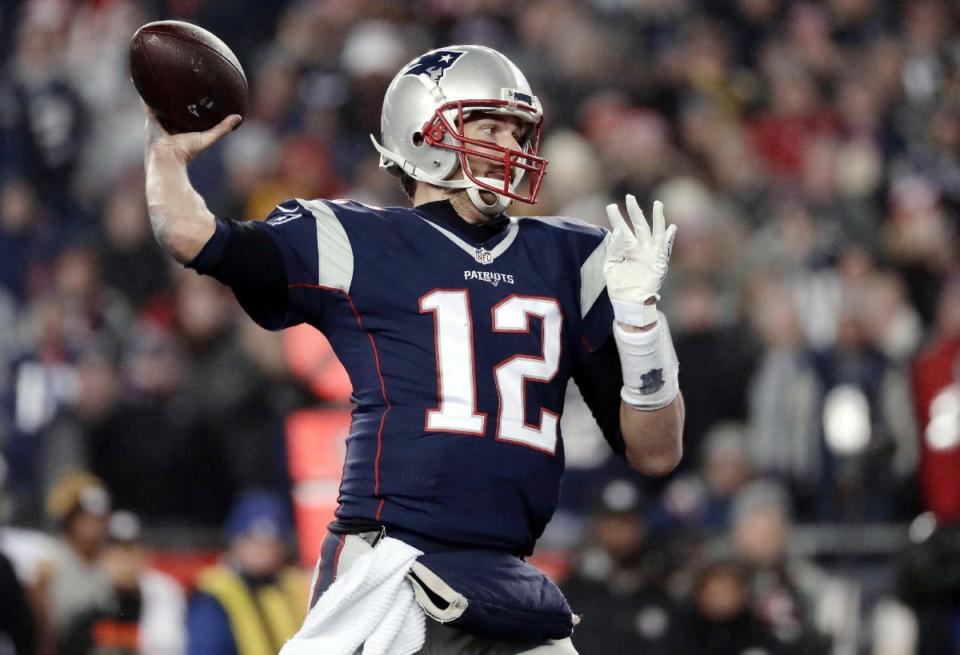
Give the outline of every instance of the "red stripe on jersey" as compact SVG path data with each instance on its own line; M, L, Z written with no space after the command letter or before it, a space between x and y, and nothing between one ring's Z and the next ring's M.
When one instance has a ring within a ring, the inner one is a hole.
M382 397L386 408L382 416L377 435L377 450L375 458L375 495L379 496L380 492L380 485L379 466L382 450L382 436L386 417L392 408L392 406L388 399L385 387L385 382L382 373L379 352L372 333L367 332L367 335L370 341L374 356L376 370L380 385ZM346 293L346 297L357 320L359 328L366 332L361 317L350 295ZM379 520L380 509L382 509L382 501L377 513L376 519Z
M322 290L339 293L343 294L349 298L349 294L340 288L317 284L307 283L292 283L288 284L288 288L309 288Z
M580 338L588 353L593 353L594 349L590 344L587 339L586 336L581 334Z
M361 331L366 332L369 339L374 356L376 372L379 380L381 393L386 409L382 415L377 435L377 448L374 465L375 483L374 492L376 496L380 497L380 482L379 467L382 450L382 436L386 417L393 407L388 398L382 373L379 352L373 335L365 329L361 316L356 307L351 295L342 289L317 284L299 283L289 284L287 288L311 288L334 292L343 293L349 304ZM374 520L379 520L385 500L381 497Z

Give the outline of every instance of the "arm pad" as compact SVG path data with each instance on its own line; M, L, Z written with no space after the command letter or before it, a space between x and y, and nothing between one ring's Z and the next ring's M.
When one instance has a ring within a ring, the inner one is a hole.
M613 330L619 353L624 384L621 390L621 399L631 407L641 411L650 411L660 409L671 403L679 392L678 375L679 369L678 362L667 322L663 314L659 312L658 321L655 327L643 332L626 332L615 320Z

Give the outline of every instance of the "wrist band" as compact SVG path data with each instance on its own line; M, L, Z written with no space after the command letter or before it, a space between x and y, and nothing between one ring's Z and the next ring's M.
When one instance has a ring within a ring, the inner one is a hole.
M658 321L658 312L656 304L639 304L621 302L611 299L611 304L613 308L615 318L622 323L638 327L644 327ZM658 300L659 296L653 296Z
M657 325L649 330L641 332L628 332L622 329L615 320L613 330L619 353L624 384L621 390L621 399L631 407L641 411L650 411L663 408L675 399L679 391L678 378L679 367L666 318L659 312Z

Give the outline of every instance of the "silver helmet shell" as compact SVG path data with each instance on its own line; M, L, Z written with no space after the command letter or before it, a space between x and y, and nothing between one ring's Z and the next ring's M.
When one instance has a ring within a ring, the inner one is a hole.
M381 120L382 144L372 139L381 157L380 165L395 174L404 173L417 180L440 187L466 189L475 205L486 213L499 213L514 199L535 203L546 167L546 161L538 156L542 111L539 100L534 96L524 75L506 56L490 48L474 45L459 45L436 49L421 55L404 66L391 82L385 94ZM510 150L493 144L467 139L463 134L463 121L474 111L517 117L529 125L521 150ZM467 155L504 163L504 179L478 178L470 171ZM517 191L524 174L530 174L530 192L523 195ZM482 190L496 194L498 200L488 204L478 193ZM464 176L454 176L459 168L464 170Z

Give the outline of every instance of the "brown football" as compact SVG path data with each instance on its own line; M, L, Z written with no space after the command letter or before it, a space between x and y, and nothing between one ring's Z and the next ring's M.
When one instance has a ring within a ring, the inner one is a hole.
M231 114L245 115L248 101L248 87L246 78L238 59L225 43L207 30L186 22L168 20L148 23L139 28L132 38L130 45L130 69L133 82L142 99L153 110L163 127L173 133L200 131L209 129Z

